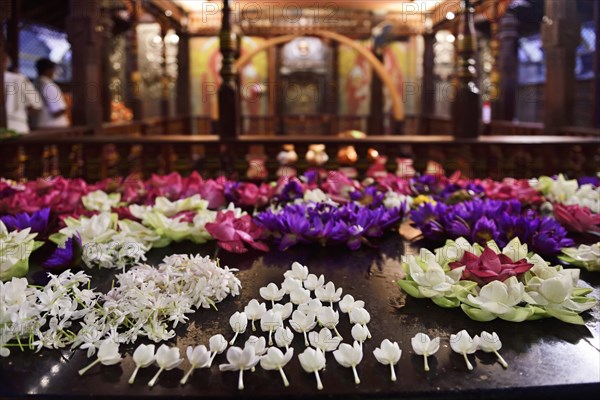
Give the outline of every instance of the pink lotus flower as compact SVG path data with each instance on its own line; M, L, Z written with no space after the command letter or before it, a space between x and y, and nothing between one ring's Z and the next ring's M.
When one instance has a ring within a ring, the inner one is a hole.
M160 176L155 174L147 181L148 191L156 197L161 196L167 197L170 200L175 200L179 199L183 188L183 181L181 175L175 172L168 175Z
M461 279L471 280L476 282L482 286L494 280L504 281L512 276L517 276L527 271L534 266L525 259L514 261L504 254L497 254L487 246L479 257L471 252L465 251L464 255L461 261L453 262L449 264L450 268L454 269L466 266Z
M600 233L600 214L594 214L586 207L582 207L578 205L564 205L556 202L553 206L553 210L556 220L568 230L574 232L579 232L584 233L591 232Z
M263 243L257 241L262 235L264 230L253 222L251 216L247 214L239 218L235 218L234 211L219 211L214 223L207 223L205 226L206 230L217 240L219 246L227 251L237 253L243 253L249 250L243 245L246 243L255 249L263 251L268 251L268 247Z
M487 197L492 199L501 200L507 200L518 199L521 203L537 205L543 203L543 197L538 191L531 187L528 181L524 179L519 180L511 178L506 178L501 182L497 182L490 179L486 179L479 182L484 189Z
M217 209L225 204L225 197L224 190L226 179L221 177L215 180L211 179L204 181L202 185L198 188L198 192L202 198L209 202L208 207L211 209Z

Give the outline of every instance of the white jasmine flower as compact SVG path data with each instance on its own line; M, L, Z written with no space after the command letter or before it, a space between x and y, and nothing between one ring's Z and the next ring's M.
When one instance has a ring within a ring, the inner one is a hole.
M244 311L248 318L251 322L252 326L252 331L256 331L255 323L254 325L255 320L259 320L266 311L266 307L265 303L259 303L256 299L252 299L244 309Z
M307 332L311 331L315 327L316 323L316 313L311 312L305 313L300 310L295 310L292 315L292 319L290 325L296 332L303 333L305 342L305 346L309 345L307 337Z
M244 370L252 369L261 359L255 355L255 350L251 345L243 349L236 347L230 347L227 353L228 364L221 364L219 367L220 371L239 371L238 388L240 390L244 390L243 375Z
M133 384L140 368L145 368L149 366L154 363L155 357L155 345L153 344L148 345L140 344L136 349L133 354L133 360L136 366L128 382L129 384Z
M333 302L337 302L340 300L342 292L342 288L338 288L337 291L333 282L328 282L326 285L315 289L315 294L318 299L323 302L330 302L330 306L333 307Z
M229 322L231 327L235 334L230 342L230 346L234 344L237 337L240 333L244 333L246 331L248 320L246 314L243 312L235 312L230 318Z
M430 370L428 363L428 356L435 354L439 350L440 342L440 338L436 337L432 341L429 336L423 333L417 333L411 340L411 344L414 351L418 355L422 355L424 358L424 369L426 372Z
M321 274L318 278L315 274L309 274L304 282L303 282L305 289L312 291L316 290L318 288L322 287L324 284L324 275Z
M291 268L291 270L285 272L284 275L285 279L290 278L298 280L302 282L306 280L308 276L309 272L308 267L304 266L301 264L297 262L293 262Z
M266 341L264 337L260 337L260 338L253 335L251 335L245 343L244 348L248 347L252 347L254 350L256 356L259 357L263 355L266 351ZM253 372L255 371L255 367L252 367L251 370Z
M339 303L340 310L344 313L350 313L353 309L358 308L364 308L365 304L364 301L360 300L355 300L353 296L349 294L346 294Z
M276 304L272 307L272 311L279 314L281 316L282 320L285 320L289 318L292 313L293 309L293 303L289 302L285 304Z
M148 382L148 386L153 387L161 373L165 370L170 370L175 368L180 365L183 360L180 356L179 348L175 347L169 348L167 345L163 344L158 349L156 353L155 360L159 367L159 369L152 379Z
M323 352L319 349L306 348L303 353L299 354L298 358L303 369L308 373L314 373L316 378L317 384L317 389L322 391L323 387L320 377L319 371L325 368L326 364L326 360Z
M338 331L336 327L339 322L339 312L335 311L330 307L322 307L317 313L317 319L320 325L329 329L333 329L336 333L339 338L342 338L341 334Z
M108 366L116 364L121 361L121 356L119 352L119 344L114 342L110 340L104 340L100 345L98 351L97 359L93 362L84 368L78 371L79 375L82 375L95 365L101 363Z
M370 315L367 310L361 307L356 307L358 308L353 308L349 315L351 323L355 324L359 324L365 327L365 328L368 333L368 337L371 338L371 334L366 325L370 322Z
M180 382L181 386L185 384L194 370L194 369L199 368L203 368L208 367L208 363L210 362L210 353L204 345L200 345L193 348L190 346L187 347L186 354L191 366L187 373L183 377Z
M310 299L310 291L305 289L304 289L300 286L290 291L289 296L290 294L290 302L297 305L306 303L311 300Z
M352 336L355 341L356 341L362 346L363 342L366 341L369 337L369 332L365 325L357 324L356 324L352 327L351 332Z
M259 289L259 293L262 298L268 301L271 301L273 307L275 305L274 301L280 301L286 293L284 289L279 289L275 283L269 283L266 287L262 287Z
M262 368L266 370L278 370L281 376L285 387L289 387L289 382L283 370L284 366L289 363L289 362L293 356L293 347L286 350L285 356L278 348L272 347L268 349L267 354L261 357L260 362Z
M473 366L469 360L466 354L472 354L478 349L479 345L479 338L476 334L472 339L466 330L462 330L456 334L452 334L450 337L450 343L452 350L458 353L463 355L468 369L473 371Z
M220 334L212 335L209 341L209 347L211 355L207 368L210 368L214 359L217 354L220 354L227 348L228 344L224 336Z
M360 380L357 373L356 367L362 360L363 355L362 346L355 341L352 346L346 343L342 343L337 350L334 351L333 354L337 362L342 366L348 368L352 368L354 376L355 384L360 384Z
M500 363L504 368L508 368L508 363L504 359L498 352L501 348L502 344L496 332L489 333L485 331L482 331L479 340L479 349L485 352L490 353L494 353Z
M281 326L276 329L274 337L276 345L279 347L285 347L287 351L294 338L294 335L290 329L286 327Z
M288 277L289 278L285 278L285 279L281 286L285 291L286 294L288 294L295 290L300 289L302 289L302 281L298 280L297 279Z
M321 307L322 307L322 302L318 299L312 299L307 302L308 303L301 304L298 306L298 310L304 312L305 314L312 313L316 314Z
M261 328L263 332L269 332L269 338L268 342L269 346L273 346L272 334L277 328L283 325L281 314L272 310L268 310L261 318Z
M402 352L397 342L392 342L385 338L381 343L380 347L376 348L373 353L376 358L378 362L384 365L390 365L391 375L391 380L395 382L397 380L394 366L397 364L401 357Z
M341 341L341 338L337 336L334 337L331 331L327 328L322 328L319 332L313 331L308 334L311 346L321 350L324 353L333 351L337 349Z

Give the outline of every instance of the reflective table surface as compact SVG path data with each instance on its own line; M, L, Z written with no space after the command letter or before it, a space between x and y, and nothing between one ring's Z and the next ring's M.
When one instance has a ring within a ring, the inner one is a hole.
M77 371L89 363L84 350L43 350L37 353L14 350L9 358L0 360L0 397L37 396L60 398L180 396L206 398L296 398L309 397L346 398L350 397L373 398L523 398L550 398L588 396L600 392L600 306L584 314L586 326L577 326L550 319L520 323L512 323L499 320L483 323L470 320L460 309L442 309L428 300L407 297L394 282L401 277L400 255L417 250L395 235L387 238L376 248L366 248L353 252L341 247L323 248L312 246L295 247L286 252L252 253L237 255L216 250L215 244L199 245L184 243L150 251L148 263L158 264L165 255L183 253L219 256L221 264L240 270L237 274L242 284L241 295L218 303L218 311L202 309L191 315L189 323L176 329L177 335L169 344L179 346L184 357L187 345L207 344L210 336L221 332L228 340L233 336L228 320L235 311L242 311L250 299L259 298L259 288L271 282L282 283L284 273L294 260L308 266L311 273L324 274L326 279L356 298L364 300L372 318L369 327L373 337L365 343L363 361L357 368L362 383L355 386L351 369L339 367L331 352L327 354L327 367L321 373L324 389L317 391L314 376L303 371L296 356L304 350L303 336L296 333L292 346L296 352L285 369L291 385L285 388L277 371L256 370L244 373L245 391L237 390L238 373L218 371L218 365L227 361L224 353L218 356L210 369L197 369L186 385L181 387L179 381L189 366L187 360L174 370L163 372L156 386L150 388L146 385L158 368L154 366L140 370L133 386L127 383L134 367L131 355L137 345L120 346L124 359L120 365L95 367L80 378ZM494 355L479 351L469 357L475 368L469 372L462 357L450 349L449 336L463 329L474 335L484 331L496 331L504 344L500 352L509 364L508 370L501 367ZM403 352L396 369L398 380L391 383L389 367L378 363L371 352L386 338L398 342ZM441 337L441 349L429 359L431 372L423 371L423 359L413 353L409 339L419 332ZM114 271L92 271L92 286L109 289ZM600 273L581 272L581 278L594 288L593 296L600 299ZM348 317L342 313L338 327L346 343L352 341ZM250 325L236 343L240 346L251 333Z

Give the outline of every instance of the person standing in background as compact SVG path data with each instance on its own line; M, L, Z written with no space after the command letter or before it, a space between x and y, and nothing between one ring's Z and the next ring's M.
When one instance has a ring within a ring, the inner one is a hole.
M69 127L69 122L66 114L67 108L62 91L54 81L54 77L56 69L56 64L47 58L43 58L36 61L36 66L38 73L38 78L35 83L35 85L41 96L41 111L37 120L36 128L52 128Z
M8 69L10 62L10 57L5 54L4 77L4 96L7 118L7 129L14 131L21 134L26 134L30 132L28 120L28 113L36 113L41 110L41 106L39 102L39 95L29 79L25 76L16 72L10 72Z

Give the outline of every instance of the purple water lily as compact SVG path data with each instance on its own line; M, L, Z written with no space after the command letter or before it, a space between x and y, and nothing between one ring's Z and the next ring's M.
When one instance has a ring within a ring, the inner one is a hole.
M30 214L25 212L14 215L8 215L0 217L0 218L9 231L18 230L22 230L30 227L32 233L39 233L38 237L45 236L48 226L50 212L50 208L44 208Z
M57 247L53 254L42 264L44 268L55 270L60 270L74 268L78 267L81 261L81 258L83 251L80 237L78 235L68 238L63 247Z

